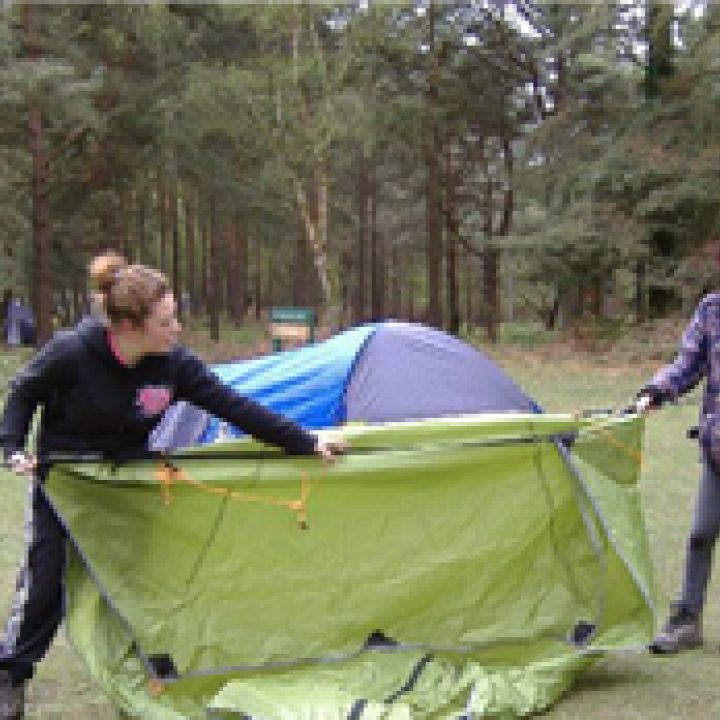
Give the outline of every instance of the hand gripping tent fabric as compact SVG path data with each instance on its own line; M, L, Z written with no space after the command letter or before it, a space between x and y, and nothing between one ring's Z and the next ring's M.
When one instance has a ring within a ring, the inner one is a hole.
M117 467L90 457L54 465L45 489L68 530L70 551L67 572L68 630L90 671L118 706L132 717L171 720L210 718L418 718L521 717L546 708L571 686L578 673L609 651L644 646L653 626L650 563L637 486L643 425L637 417L586 419L530 412L533 403L514 385L521 411L353 425L338 431L349 437L352 449L329 469L313 458L292 458L244 439L180 451L165 463L152 458ZM333 406L350 404L348 391Z

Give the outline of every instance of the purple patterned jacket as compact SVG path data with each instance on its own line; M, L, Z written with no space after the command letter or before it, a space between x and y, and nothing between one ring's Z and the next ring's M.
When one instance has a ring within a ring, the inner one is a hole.
M667 400L675 400L695 387L703 377L707 377L700 414L699 439L702 447L709 453L711 458L720 465L720 292L706 295L701 301L683 335L680 349L674 361L657 372L642 392L650 395L656 406Z

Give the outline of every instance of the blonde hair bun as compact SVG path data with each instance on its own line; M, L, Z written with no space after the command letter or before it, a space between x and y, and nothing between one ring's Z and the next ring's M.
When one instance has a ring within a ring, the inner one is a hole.
M90 263L89 268L89 273L93 288L103 295L107 295L111 288L117 278L119 272L128 265L127 260L121 255L113 251L107 251L95 257Z
M107 251L94 258L89 265L90 278L94 287L93 302L93 311L107 322L114 323L127 319L137 326L141 326L152 311L154 304L167 293L172 291L165 275L159 271L140 264L129 264L123 256L113 251Z

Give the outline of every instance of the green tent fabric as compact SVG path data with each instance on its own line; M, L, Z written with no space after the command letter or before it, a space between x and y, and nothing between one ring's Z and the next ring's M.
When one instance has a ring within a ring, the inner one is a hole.
M71 639L93 675L117 705L132 717L171 720L202 718L329 718L520 717L547 707L568 689L579 672L609 651L646 645L653 629L653 594L649 556L637 486L643 422L637 418L576 419L565 415L497 415L343 428L351 450L329 469L313 458L293 458L249 441L228 442L174 456L172 470L146 461L120 466L82 462L54 465L45 489L68 530L67 623Z

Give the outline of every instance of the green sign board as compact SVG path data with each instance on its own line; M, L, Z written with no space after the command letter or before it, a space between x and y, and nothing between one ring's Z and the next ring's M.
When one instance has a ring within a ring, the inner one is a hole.
M314 343L315 311L311 308L287 307L277 307L270 310L270 326L272 341L272 348L274 352L281 350L283 341L291 341L309 343Z
M273 323L287 323L289 324L315 326L315 311L311 308L285 307L276 307L271 309L270 314L270 321Z

